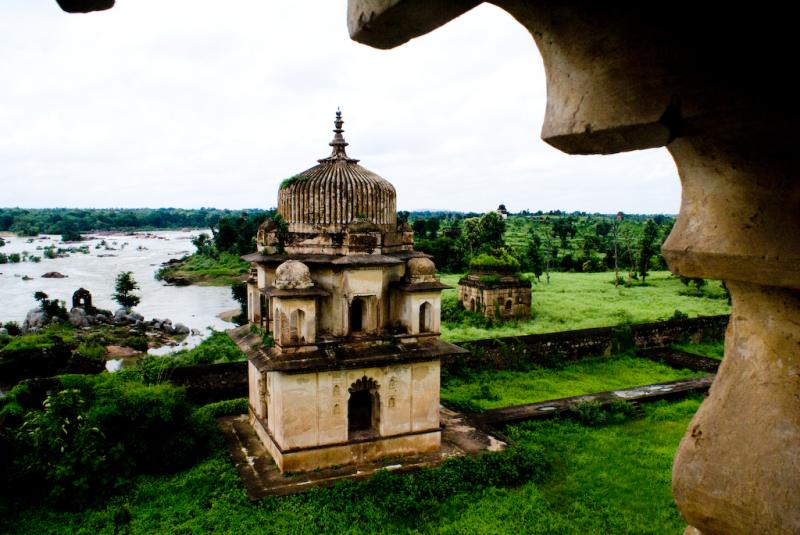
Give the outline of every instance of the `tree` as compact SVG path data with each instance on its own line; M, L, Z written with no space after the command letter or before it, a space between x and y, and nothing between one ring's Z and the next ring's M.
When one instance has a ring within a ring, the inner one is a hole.
M480 218L478 226L479 230L479 239L483 250L495 250L504 247L503 235L506 227L506 221L496 212L492 211L485 214Z
M118 304L124 308L129 309L134 306L138 305L140 301L140 297L132 293L135 290L139 289L139 284L133 279L131 271L123 271L117 275L115 283L115 293L111 296Z
M552 232L554 237L560 238L562 248L568 248L568 239L574 237L577 233L577 228L574 222L569 218L560 218L553 221Z
M205 233L201 233L191 239L191 243L196 247L198 255L211 257L214 258L218 256L214 244L209 235Z
M470 255L474 255L477 250L480 243L480 239L478 227L479 225L479 218L466 218L463 222L461 238L464 243L465 247L469 252Z
M41 291L36 291L34 294L34 299L38 301L40 305L40 309L51 318L55 317L59 317L63 319L67 319L67 313L64 304L56 299L49 299L47 294Z
M650 259L656 251L655 243L658 236L658 227L652 219L648 219L644 227L640 241L638 260L638 267L639 273L642 278L642 284L645 282L650 261Z
M539 280L543 272L544 260L541 253L540 246L540 241L538 237L534 237L534 239L529 241L524 259L527 267L533 273L537 280Z

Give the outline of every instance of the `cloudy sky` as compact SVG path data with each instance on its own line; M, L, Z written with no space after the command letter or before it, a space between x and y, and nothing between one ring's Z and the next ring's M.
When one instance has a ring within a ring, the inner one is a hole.
M279 181L313 165L329 153L333 115L338 105L343 110L349 154L396 185L399 209L485 211L502 202L512 211L561 209L595 212L676 213L681 190L673 162L664 149L611 156L565 156L539 139L545 104L545 86L542 62L529 33L502 10L485 4L438 30L391 51L378 51L351 41L346 30L346 0L263 1L119 0L111 11L68 16L51 0L2 0L0 10L0 206L43 207L274 207Z

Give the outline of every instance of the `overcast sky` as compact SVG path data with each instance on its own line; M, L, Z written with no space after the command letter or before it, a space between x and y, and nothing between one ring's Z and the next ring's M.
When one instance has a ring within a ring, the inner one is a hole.
M334 111L342 107L349 155L396 185L399 210L436 209L483 212L504 202L511 211L563 209L594 212L677 213L681 191L674 164L664 149L609 156L566 156L542 142L539 136L545 107L546 92L542 62L530 35L503 10L484 4L438 30L391 51L376 50L351 41L346 30L346 0L263 1L122 0L110 11L81 15L64 14L53 0L2 0L0 12L0 206L43 207L274 207L279 181L313 165L328 154Z

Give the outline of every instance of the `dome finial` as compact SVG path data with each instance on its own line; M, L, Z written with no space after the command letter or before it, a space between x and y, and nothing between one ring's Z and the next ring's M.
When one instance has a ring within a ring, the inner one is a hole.
M333 139L329 144L333 149L330 157L320 160L320 162L338 160L344 160L352 162L357 162L358 160L350 159L346 153L345 148L348 144L342 135L344 131L342 127L344 122L342 118L342 114L339 108L337 106L336 116L334 122L335 127L333 131L335 134Z

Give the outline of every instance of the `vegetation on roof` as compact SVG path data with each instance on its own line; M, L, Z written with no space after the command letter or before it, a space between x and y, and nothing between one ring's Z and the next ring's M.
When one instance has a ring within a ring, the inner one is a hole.
M296 183L301 182L307 180L308 177L300 175L295 175L288 178L284 179L281 183L279 188L282 190Z
M471 259L469 265L471 270L488 271L492 271L496 270L506 272L517 272L520 268L520 262L506 251L502 251L495 254L488 254L484 253L476 256Z

